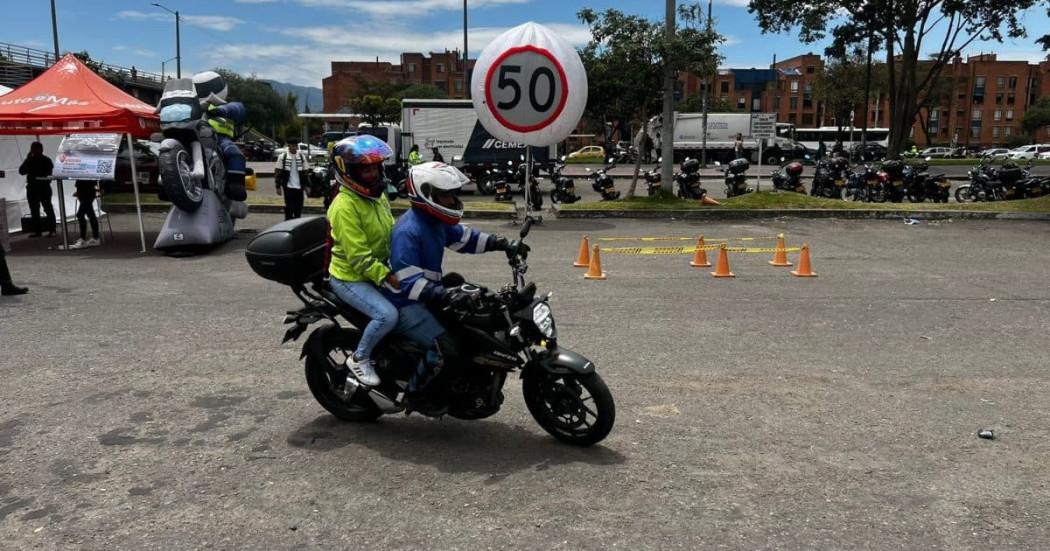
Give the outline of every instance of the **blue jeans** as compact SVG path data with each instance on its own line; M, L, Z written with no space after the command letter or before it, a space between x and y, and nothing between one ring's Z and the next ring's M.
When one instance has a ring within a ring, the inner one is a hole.
M365 328L354 355L358 361L369 359L373 350L380 340L398 326L399 314L398 310L385 298L374 284L368 281L360 282L347 282L333 277L330 281L331 288L339 298L372 319Z
M414 303L399 309L399 316L396 329L397 333L412 341L428 347L427 355L420 362L415 373L409 382L409 391L416 391L425 380L430 371L430 367L436 364L440 359L435 340L445 333L445 329L423 303Z

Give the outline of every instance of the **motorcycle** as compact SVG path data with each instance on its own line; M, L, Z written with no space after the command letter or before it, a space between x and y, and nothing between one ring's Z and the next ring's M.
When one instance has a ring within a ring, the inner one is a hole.
M801 182L801 175L803 171L803 167L802 163L796 161L790 163L771 173L771 178L774 189L805 194L806 192L804 186Z
M159 105L162 138L158 156L161 188L164 197L184 212L193 213L200 207L204 199L205 190L213 190L223 206L233 218L244 218L248 212L243 200L231 198L229 192L239 193L226 188L226 168L218 146L219 138L207 120L207 113L201 105L191 79L173 79L166 82Z
M904 170L905 166L902 160L890 160L882 163L879 173L887 175L882 181L886 199L891 202L898 203L902 202L906 194L906 190L904 176Z
M1004 195L1001 182L999 178L1000 170L991 166L988 159L982 159L981 163L969 171L970 183L958 187L955 192L955 197L958 202L983 201L991 201L1004 199Z
M643 174L646 184L648 197L652 197L658 195L662 190L662 178L660 170L660 164L663 160L658 160L657 165Z
M675 174L674 179L677 189L677 194L680 198L688 200L701 200L706 196L707 190L701 187L699 171L700 169L700 161L692 158L686 158L680 165L681 172Z
M951 183L943 173L931 176L928 172L928 164L924 162L906 166L903 173L907 198L914 203L924 202L928 198L935 202L947 203L949 199Z
M448 299L429 307L457 344L462 364L443 366L442 385L428 394L446 408L449 416L467 420L484 419L497 413L504 402L504 388L509 374L520 371L525 405L539 425L558 440L580 446L592 445L607 437L615 422L615 400L590 359L561 346L550 304L551 294L537 296L536 283L526 283L527 253L507 255L513 281L494 291L468 282L453 272L444 276ZM288 285L305 306L289 312L283 321L288 325L282 343L297 340L314 323L329 322L311 332L302 347L307 385L317 402L334 416L344 421L369 421L408 409L404 396L409 381L427 349L393 333L383 338L372 354L382 382L374 387L364 386L348 374L344 361L355 348L369 319L346 304L331 291L323 277L327 222L323 216L285 221L262 232L248 244L246 256L251 268L261 277ZM524 241L534 220L527 217L519 236Z
M845 187L849 171L849 161L844 157L835 157L818 161L810 191L810 196L838 199L843 198L843 188Z
M726 197L732 197L752 192L752 188L746 186L747 177L746 172L750 165L747 159L740 158L732 161L728 164L726 169L723 169L725 175Z
M608 175L608 171L616 165L610 158L607 163L603 168L593 172L588 168L586 169L592 181L592 189L600 194L602 200L614 200L620 198L620 192L616 190L612 177Z
M494 194L494 200L498 202L509 202L513 201L513 193L510 186L512 182L516 182L517 178L517 171L513 166L513 161L507 161L508 168L504 169L495 169L491 171L490 181L493 182Z
M879 173L872 166L866 164L860 172L851 172L843 193L843 199L861 202L885 202L885 195Z
M572 204L578 201L582 198L575 194L575 185L572 179L562 175L562 172L565 167L564 159L555 163L551 169L551 180L554 186L550 193L551 202L555 204L562 203Z

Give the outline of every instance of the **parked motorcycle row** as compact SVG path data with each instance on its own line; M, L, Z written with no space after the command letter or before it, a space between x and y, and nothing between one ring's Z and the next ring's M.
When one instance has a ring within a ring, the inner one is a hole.
M1032 164L1031 160L1022 168L1011 162L1004 163L1001 167L993 167L986 158L969 172L970 183L958 187L955 193L956 200L960 202L1005 200L1029 198L1050 195L1050 176L1031 176L1030 171Z

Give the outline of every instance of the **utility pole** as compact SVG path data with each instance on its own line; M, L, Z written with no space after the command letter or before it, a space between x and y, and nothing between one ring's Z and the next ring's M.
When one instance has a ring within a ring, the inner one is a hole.
M708 113L709 108L708 101L712 79L710 74L704 74L704 88L702 98L702 127L703 133L702 137L701 166L707 169L707 155ZM712 28L712 0L709 0L707 19L707 30L709 35Z
M177 72L176 78L181 78L181 66L180 21L180 13L176 10L172 10L158 3L152 3L153 6L158 7L174 15L176 24L176 74Z
M470 81L468 71L468 21L467 0L463 0L463 74L464 86L466 98L471 99Z
M671 190L673 186L673 146L674 128L673 111L674 75L671 65L668 60L664 60L665 66L665 75L664 82L661 139L661 153L663 160L661 167L661 181L665 183L665 189ZM666 20L666 35L668 39L673 38L675 31L675 0L666 0L665 16Z
M56 8L55 4L55 0L51 0L50 4L51 8L51 12L53 32L54 51L55 59L56 64L60 55L59 43L58 39L57 20Z

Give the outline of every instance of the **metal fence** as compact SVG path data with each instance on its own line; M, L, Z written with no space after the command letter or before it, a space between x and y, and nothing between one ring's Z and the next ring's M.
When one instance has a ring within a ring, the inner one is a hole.
M102 77L122 80L139 85L161 87L164 81L172 77L162 79L161 75L154 73L126 67L114 65L94 60L84 62ZM48 68L56 62L53 52L25 47L3 42L0 42L0 62L8 62L14 64L20 64L43 69Z

